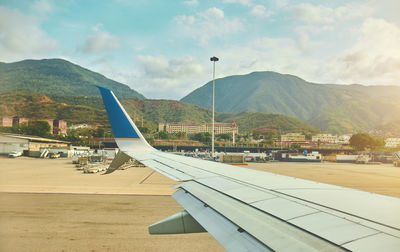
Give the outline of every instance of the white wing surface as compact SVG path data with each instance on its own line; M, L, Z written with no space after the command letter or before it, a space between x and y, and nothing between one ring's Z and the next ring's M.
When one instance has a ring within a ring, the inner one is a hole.
M113 91L99 86L115 138L120 150L153 169L181 183L176 186L177 190L172 196L186 210L149 227L150 233L157 234L199 232L206 230L229 251L400 251L400 198L392 197L291 177L209 161L160 152L149 145L112 92Z

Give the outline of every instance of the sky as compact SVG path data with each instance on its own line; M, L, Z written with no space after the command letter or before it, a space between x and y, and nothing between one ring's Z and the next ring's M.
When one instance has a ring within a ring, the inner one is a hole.
M180 99L212 79L212 63L209 57L216 56L220 59L216 64L216 78L258 71L275 71L280 73L296 75L308 81L318 83L381 85L400 85L400 0L311 0L307 1L271 0L183 0L179 1L149 0L40 0L33 1L22 0L0 0L0 62L14 62L27 59L62 58L127 85L151 99Z

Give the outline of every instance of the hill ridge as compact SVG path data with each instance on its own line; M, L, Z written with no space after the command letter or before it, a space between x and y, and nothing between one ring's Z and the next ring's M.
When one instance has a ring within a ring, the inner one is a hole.
M144 99L144 96L126 85L107 78L103 75L82 67L77 64L72 63L63 59L55 58L53 59L47 59L35 60L29 59L17 62L0 64L0 93L16 90L21 90L50 95L84 96L94 96L99 97L100 95L95 85L100 85L114 90L114 93L120 97L129 98Z
M382 124L387 123L395 119L393 115L400 112L400 87L394 86L366 86L359 84L344 85L334 84L321 84L308 82L297 76L269 71L260 71L242 75L227 76L216 80L216 111L236 113L246 111L276 113L294 117L327 131L334 133L348 133L360 131L370 131ZM209 108L211 107L212 82L208 82L181 99L181 101Z

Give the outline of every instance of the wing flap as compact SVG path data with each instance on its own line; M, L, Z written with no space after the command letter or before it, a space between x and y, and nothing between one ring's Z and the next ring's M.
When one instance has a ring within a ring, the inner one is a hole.
M347 251L339 246L303 230L291 224L252 207L221 193L193 181L189 181L178 185L181 188L210 208L221 215L234 224L274 251ZM206 230L210 232L207 227L203 224L202 220L197 219L196 214L191 212L185 204L174 194L173 196ZM183 194L181 189L180 191L179 195Z
M192 216L228 251L273 251L246 232L242 231L239 226L236 225L220 214L211 208L206 206L203 202L199 200L191 194L187 193L183 190L178 190L173 196L190 214Z
M296 226L326 240L344 247L349 248L351 241L357 241L360 245L363 239L380 234L393 235L394 239L400 242L399 238L395 237L398 232L393 228L386 226L352 215L327 207L322 206L309 201L283 194L278 191L264 189L249 185L242 182L223 177L214 177L196 180L196 182L218 191L220 193L235 199L246 205L256 208L263 212L278 218L283 222L287 222ZM326 193L331 192L331 190L322 190ZM352 190L345 193L351 194ZM243 192L251 192L249 195ZM315 189L311 191L320 191Z

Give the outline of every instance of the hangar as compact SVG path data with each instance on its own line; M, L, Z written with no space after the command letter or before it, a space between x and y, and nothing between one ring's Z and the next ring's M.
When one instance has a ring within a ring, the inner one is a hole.
M8 133L0 133L0 155L7 155L13 151L20 151L24 153L24 155L34 157L39 157L41 148L60 148L71 149L71 143L64 141L57 140L44 138L35 136L31 136L23 135Z

